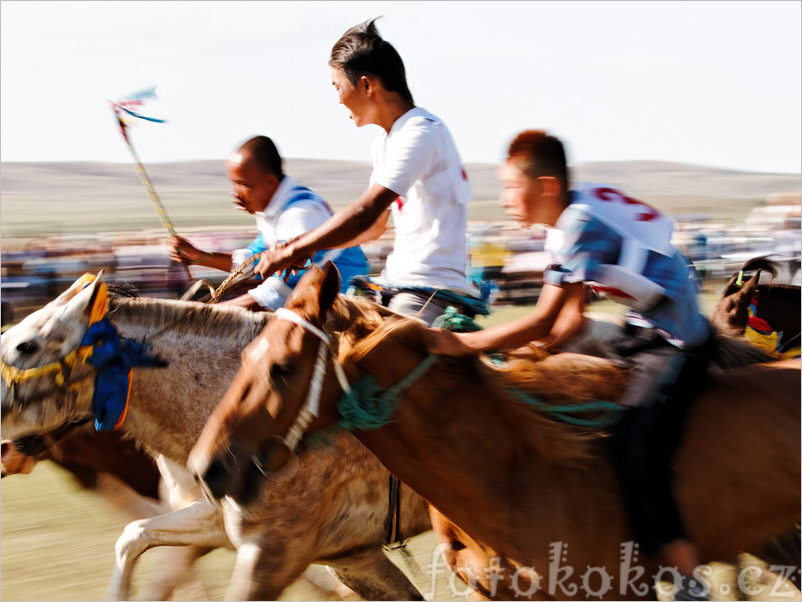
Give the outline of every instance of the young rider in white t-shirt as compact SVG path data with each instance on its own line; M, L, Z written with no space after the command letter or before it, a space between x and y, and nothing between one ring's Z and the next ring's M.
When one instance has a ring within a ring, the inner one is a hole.
M383 128L372 146L373 170L368 188L356 202L338 213L321 226L281 248L265 253L255 271L264 276L297 265L320 249L355 245L377 239L386 229L388 217L392 211L396 232L395 242L383 274L385 283L397 289L420 288L471 294L467 278L467 202L472 192L451 135L441 120L415 105L406 82L404 65L396 50L381 38L372 20L349 29L333 47L330 61L332 81L341 104L348 108L357 127L374 124ZM392 298L388 307L405 314L417 316L429 324L445 310L445 303L416 292L401 292Z

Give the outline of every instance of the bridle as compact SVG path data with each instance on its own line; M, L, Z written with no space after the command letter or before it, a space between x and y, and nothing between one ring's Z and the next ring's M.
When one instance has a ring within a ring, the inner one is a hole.
M75 367L79 364L85 364L94 352L95 344L89 344L76 347L55 361L44 365L24 369L13 366L0 359L0 376L11 391L11 404L18 400L18 388L19 384L54 373L54 379L56 386L66 392L72 387L89 377L91 374L74 381L69 379ZM105 283L100 282L91 301L89 320L89 326L103 318L108 308L108 291ZM86 273L75 283L76 293L94 282L96 276Z
M0 375L11 391L11 401L12 405L18 398L18 388L19 384L54 373L54 381L57 387L65 391L87 377L73 381L70 377L76 365L85 363L94 351L94 345L84 345L74 349L55 361L41 366L23 369L10 365L0 359Z
M320 343L309 389L303 405L286 435L283 442L290 452L294 452L305 433L310 423L319 416L321 391L326 371L328 355L331 348L331 339L325 332L295 312L284 308L278 308L274 314L274 318L288 321L300 326L320 339ZM351 390L350 384L340 363L336 359L332 362L337 380L344 393L349 394Z

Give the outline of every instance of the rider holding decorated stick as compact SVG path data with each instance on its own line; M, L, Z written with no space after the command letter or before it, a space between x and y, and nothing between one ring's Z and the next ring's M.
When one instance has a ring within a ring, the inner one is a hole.
M477 301L467 281L467 204L471 191L455 145L449 131L441 120L415 104L407 85L403 61L393 46L380 37L373 19L347 30L333 47L330 58L331 78L341 104L348 108L357 127L373 124L382 128L372 147L373 170L368 188L357 201L314 230L285 246L265 253L255 270L264 276L295 266L320 249L349 246L377 239L385 230L391 212L396 229L393 252L388 256L381 284L393 294L388 306L397 312L417 317L429 324L445 311L449 299L468 304Z
M331 217L332 212L325 200L309 189L298 185L283 171L282 159L273 141L266 136L257 136L244 143L228 160L227 173L233 187L232 194L237 207L254 215L259 234L248 248L235 250L231 253L202 251L183 237L174 236L172 258L177 261L229 271L235 269L244 261L253 255L272 248L317 227ZM256 309L262 308L272 310L282 307L300 277L300 271L285 280L277 276L268 277L262 283L240 296L222 303ZM333 262L343 275L344 287L352 276L367 274L369 267L365 255L357 245L346 248L319 252L311 258L314 263Z
M598 292L628 306L631 310L620 337L610 344L616 355L632 368L629 384L620 402L625 409L614 439L625 496L631 510L633 530L643 553L662 552L664 561L690 576L699 563L695 547L688 538L671 491L670 457L676 447L693 395L701 384L711 351L712 329L697 307L697 286L686 259L670 242L673 229L671 220L656 210L606 185L582 184L571 190L563 144L556 138L540 131L523 131L512 141L505 164L500 169L502 202L509 214L525 227L538 223L549 227L546 246L554 262L546 271L542 291L533 312L513 322L473 333L457 334L436 328L429 331L427 346L432 353L462 356L488 350L515 348L536 340L546 347L558 347L582 329L587 283Z

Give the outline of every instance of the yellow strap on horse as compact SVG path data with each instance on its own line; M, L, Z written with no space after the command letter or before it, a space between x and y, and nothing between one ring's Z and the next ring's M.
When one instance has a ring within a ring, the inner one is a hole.
M65 374L71 372L76 364L85 362L93 354L94 346L88 345L74 349L58 360L44 366L22 369L9 365L0 359L0 375L9 386L18 384L55 372L55 382L59 387L63 387L65 383ZM102 281L95 289L89 319L90 326L104 317L108 307L108 288ZM75 294L92 284L96 278L94 274L86 273L75 283Z
M84 346L74 349L61 359L46 365L42 366L25 369L21 369L10 365L2 361L0 365L0 373L4 381L8 384L19 384L35 378L43 376L52 372L56 373L55 380L58 386L64 386L64 373L73 369L76 364L85 362L93 354L93 346Z

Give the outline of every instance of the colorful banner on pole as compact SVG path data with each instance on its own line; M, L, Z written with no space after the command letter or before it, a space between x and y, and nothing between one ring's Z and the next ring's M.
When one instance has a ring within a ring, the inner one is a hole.
M153 87L133 93L124 98L114 101L110 101L124 138L128 143L127 131L127 127L133 123L133 118L158 123L165 123L166 120L145 115L140 112L148 99L157 99L156 88L154 85Z

